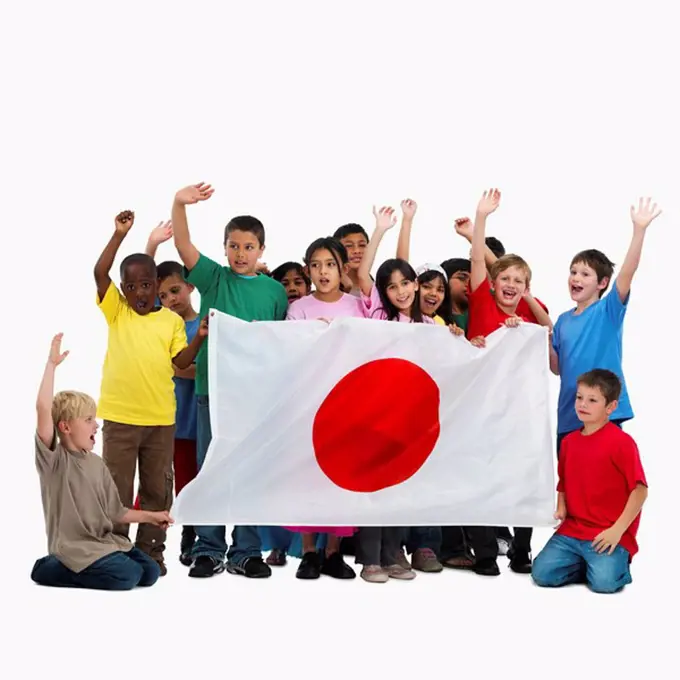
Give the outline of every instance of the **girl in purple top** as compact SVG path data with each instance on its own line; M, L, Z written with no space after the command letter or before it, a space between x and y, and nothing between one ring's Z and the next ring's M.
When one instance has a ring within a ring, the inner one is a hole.
M349 270L347 251L340 241L331 237L317 239L308 247L305 257L305 264L315 290L311 294L296 300L290 304L286 320L322 320L328 322L337 317L364 317L361 301L357 298L342 292L340 287L342 278ZM356 574L350 566L345 563L339 549L341 537L354 535L354 527L286 527L288 530L302 533L302 548L303 556L296 574L297 579L317 579L322 574L341 579L355 578ZM316 549L317 533L325 533L328 537L323 561Z

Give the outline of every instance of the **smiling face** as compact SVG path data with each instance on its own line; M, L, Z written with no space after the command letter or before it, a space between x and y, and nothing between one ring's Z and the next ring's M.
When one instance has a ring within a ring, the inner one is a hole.
M498 273L492 283L496 301L499 307L508 313L514 313L520 301L527 290L527 277L526 272L523 267L515 265L509 267Z
M386 294L389 300L399 312L406 315L410 315L418 288L418 283L412 280L408 280L401 271L395 269L390 276L386 289Z
M433 317L439 309L444 300L446 291L444 282L442 277L438 275L431 280L420 283L418 292L419 294L419 302L421 311L425 316Z
M368 242L364 235L360 233L352 233L341 239L341 242L345 247L347 251L349 263L349 268L353 270L358 270L364 255Z
M131 263L126 266L122 276L121 286L121 290L129 305L138 315L145 315L154 310L157 295L158 283L155 273L149 265L142 263Z
M257 262L261 258L265 248L260 243L257 236L252 232L235 229L229 232L225 246L225 252L230 267L234 273L244 276L254 276L257 272Z
M309 288L306 281L301 274L296 268L292 268L284 273L280 281L286 291L289 303L302 297L305 297L309 292Z
M578 304L586 304L597 300L600 296L601 291L607 288L608 283L608 279L604 278L599 283L596 270L584 262L576 262L571 265L568 281L569 292L572 300Z
M310 278L315 288L315 292L324 295L332 294L339 291L343 270L340 269L335 255L329 250L325 248L320 248L311 254L308 265Z

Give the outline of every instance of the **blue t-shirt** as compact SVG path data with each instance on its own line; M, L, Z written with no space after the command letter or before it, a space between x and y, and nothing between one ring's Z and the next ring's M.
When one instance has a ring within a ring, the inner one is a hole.
M175 385L176 407L176 427L175 438L179 439L196 440L197 416L197 408L195 392L195 380L175 377L174 380ZM185 322L186 335L189 343L193 340L199 328L201 319L198 315L196 319Z
M558 434L566 433L580 429L581 425L575 410L576 382L579 375L596 368L607 369L615 373L622 382L622 390L617 409L611 415L612 420L627 420L634 417L623 374L622 363L622 339L623 325L629 298L622 304L615 282L608 294L588 307L580 314L575 314L575 308L560 315L553 329L553 346L559 358L560 386L558 405Z

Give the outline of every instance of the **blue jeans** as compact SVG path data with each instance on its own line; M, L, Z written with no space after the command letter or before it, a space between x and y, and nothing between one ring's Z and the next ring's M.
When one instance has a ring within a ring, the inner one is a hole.
M56 557L49 555L36 561L31 574L32 580L40 585L56 587L70 587L117 591L130 590L137 586L146 587L153 585L161 575L158 563L140 550L134 547L128 552L117 551L99 559L79 573L73 572L61 563Z
M192 551L192 557L208 556L221 561L225 559L225 552L229 561L235 564L242 564L248 557L261 557L261 542L257 527L251 526L235 526L232 535L232 544L228 553L224 526L195 526L197 538ZM209 397L205 395L197 395L197 464L199 472L202 467L212 438L209 407Z
M581 540L558 534L554 534L533 561L532 578L537 585L545 587L558 587L573 583L585 583L593 591L599 593L615 593L632 582L629 565L630 561L629 552L619 544L612 554L597 553L591 541Z
M436 555L440 554L442 542L442 527L427 527L419 526L417 527L411 527L406 529L406 549L408 554L412 554L419 549L431 549Z

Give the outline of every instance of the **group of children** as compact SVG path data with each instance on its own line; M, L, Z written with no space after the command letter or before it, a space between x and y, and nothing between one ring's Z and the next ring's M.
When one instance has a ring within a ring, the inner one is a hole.
M55 368L65 359L59 334L53 340L37 401L36 463L40 478L50 554L35 563L32 579L42 585L113 589L150 585L166 573L165 542L174 490L176 494L201 470L211 439L207 353L208 311L213 308L246 321L331 319L346 316L388 321L444 325L483 351L486 337L502 326L536 323L548 328L550 368L560 379L557 441L559 478L556 517L561 523L542 551L532 561L531 528L479 527L234 527L228 546L224 526L183 526L179 558L191 577L209 577L224 571L252 578L268 577L291 556L301 557L296 577L351 579L357 574L344 558L354 554L366 582L413 579L417 572L440 572L445 568L470 570L480 575L499 575L498 555L507 555L511 570L530 575L542 587L583 581L597 592L615 592L630 582L630 561L638 549L635 538L647 487L636 444L621 426L633 416L622 370L622 326L647 227L661 213L648 198L630 209L634 236L616 279L612 262L598 250L584 250L572 258L567 285L575 307L561 314L553 326L547 307L531 293L531 268L521 256L506 253L499 240L486 235L486 220L500 206L499 190L484 191L473 219L457 218L454 230L471 244L470 257L411 267L408 250L417 206L413 200L403 200L397 253L371 273L382 238L398 221L393 207L374 208L375 226L371 237L359 224L347 224L308 245L303 262L285 262L270 272L262 261L266 230L255 216L237 216L228 221L223 240L228 267L200 253L191 240L186 207L210 199L213 187L200 182L176 193L170 220L152 231L144 254L127 255L121 263L119 289L109 275L119 249L135 220L127 210L116 216L114 232L94 268L98 304L110 329L99 402L80 392L53 392ZM181 261L154 262L157 247L172 238ZM91 453L100 418L103 422L103 458ZM194 289L201 295L200 314L191 306ZM139 523L134 547L129 538L129 523ZM137 472L140 492L134 501L134 478Z

